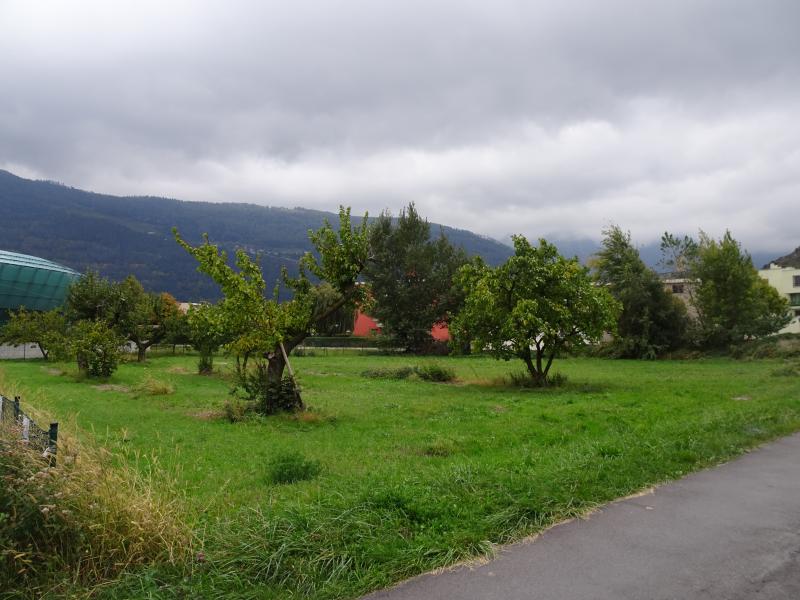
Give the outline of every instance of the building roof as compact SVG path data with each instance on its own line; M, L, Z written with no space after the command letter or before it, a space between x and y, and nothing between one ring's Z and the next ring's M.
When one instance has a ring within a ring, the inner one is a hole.
M69 284L80 276L78 272L43 258L0 250L0 309L16 309L23 307L33 310L47 310L57 307L64 302Z
M58 271L79 275L77 272L72 269L42 258L3 250L0 250L0 264L4 264L21 266Z
M781 267L796 268L800 268L800 246L794 250L794 251L787 255L776 259L767 264L762 268L769 269L771 263Z

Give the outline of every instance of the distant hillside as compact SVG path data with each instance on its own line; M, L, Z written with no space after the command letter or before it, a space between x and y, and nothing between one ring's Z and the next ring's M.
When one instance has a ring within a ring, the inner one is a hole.
M800 268L800 246L794 250L794 251L787 255L779 258L770 260L764 264L763 268L766 269L770 268L770 264L773 263L781 267L796 268Z
M295 270L299 257L310 248L307 231L320 227L326 217L335 225L339 220L336 214L313 210L266 207L249 204L226 204L190 202L154 197L120 197L93 193L50 182L25 180L0 169L0 249L35 255L66 265L82 272L91 268L112 279L120 279L132 273L150 290L169 292L181 300L217 299L219 290L206 276L196 272L196 263L173 240L171 229L175 225L185 238L198 243L203 233L208 233L211 240L230 252L237 247L262 254L262 265L267 282L277 281L282 264ZM512 253L509 247L496 241L467 231L444 227L445 233L454 244L462 246L470 255L480 255L491 264L499 264ZM432 223L431 232L437 234L440 226Z

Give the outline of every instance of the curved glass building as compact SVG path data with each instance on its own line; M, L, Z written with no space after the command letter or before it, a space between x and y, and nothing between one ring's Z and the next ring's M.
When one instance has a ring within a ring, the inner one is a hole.
M76 271L41 258L0 250L0 322L5 321L9 310L15 310L21 307L31 310L49 310L64 304L69 284L80 276Z

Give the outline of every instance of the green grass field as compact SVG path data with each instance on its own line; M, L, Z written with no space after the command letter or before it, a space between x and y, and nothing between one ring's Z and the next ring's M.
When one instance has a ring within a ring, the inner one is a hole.
M566 386L547 390L517 389L498 380L522 366L483 358L450 358L430 360L455 369L459 381L443 385L414 379L396 381L364 378L363 370L421 364L428 360L404 357L331 355L293 358L310 411L298 417L283 415L230 424L219 414L232 386L224 356L215 363L222 373L208 378L195 375L195 358L188 356L151 358L146 364L127 363L104 385L74 379L71 365L11 361L0 363L5 382L23 392L23 402L63 422L62 429L105 447L142 468L162 471L172 483L165 493L184 495L187 526L194 529L206 560L188 570L155 566L95 592L100 597L349 598L429 569L490 553L494 545L517 539L610 500L724 460L766 440L800 429L800 377L778 360L739 362L726 359L646 362L575 359L558 361L555 369L569 377ZM270 477L270 459L285 452L298 452L321 467L315 479L289 484L275 484ZM148 380L169 384L172 394L149 395L141 384Z

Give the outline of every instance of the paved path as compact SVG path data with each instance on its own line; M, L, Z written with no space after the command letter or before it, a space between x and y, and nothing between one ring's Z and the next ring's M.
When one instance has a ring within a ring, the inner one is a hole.
M507 546L497 559L475 569L463 568L437 575L423 575L394 588L368 596L369 600L687 600L800 600L800 433L768 445L720 467L704 471L663 486L649 494L612 503L585 520L576 520L553 528L534 541Z

